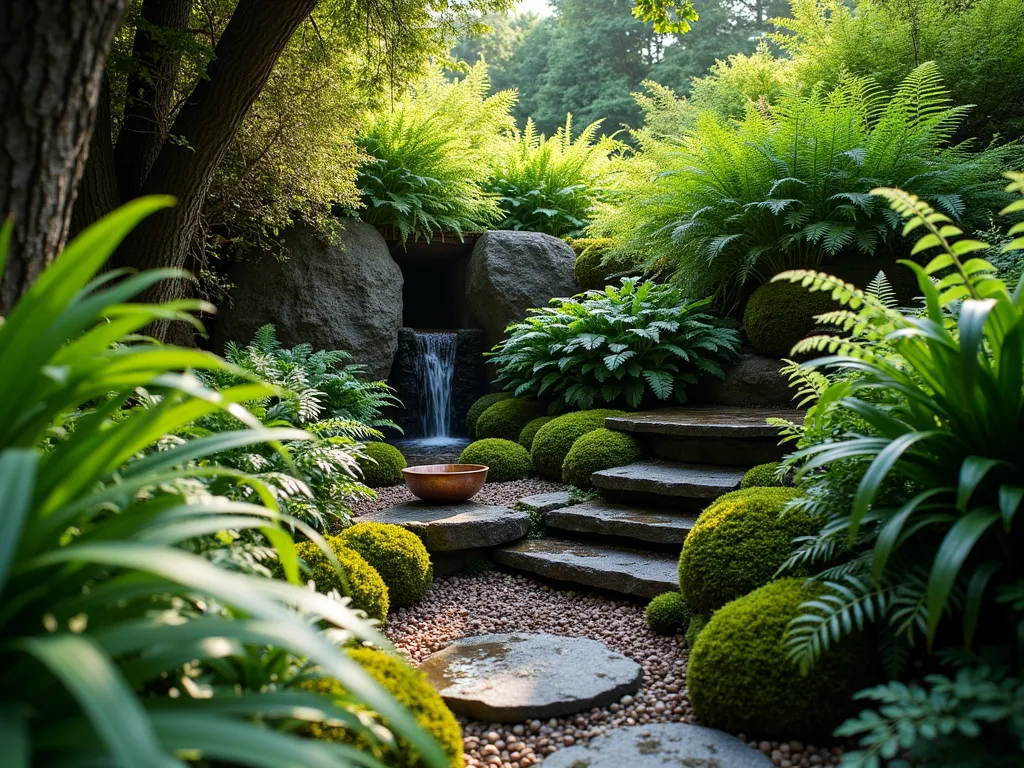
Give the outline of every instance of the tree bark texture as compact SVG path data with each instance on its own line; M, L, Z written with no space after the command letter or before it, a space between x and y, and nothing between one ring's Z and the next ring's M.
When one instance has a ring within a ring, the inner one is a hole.
M0 313L5 315L62 248L68 235L75 190L85 165L105 61L128 0L6 0L0 4L0 212L15 215L15 225L6 270L0 282Z
M168 32L186 30L192 0L144 0L133 44L133 58L137 67L129 77L126 88L127 100L122 124L114 154L118 185L123 199L128 200L138 195L149 172L160 153L167 135L175 82L182 58L160 39Z
M184 141L165 142L142 188L143 194L171 194L178 199L177 207L154 214L132 233L117 254L117 263L142 269L158 267L184 267L198 226L201 208L215 170L224 157L242 121L268 80L279 56L296 29L315 7L317 0L290 0L274 2L263 0L241 0L215 49L215 58L208 69L208 77L200 81L177 115L169 132ZM184 289L181 281L163 283L146 299L164 301L182 297Z

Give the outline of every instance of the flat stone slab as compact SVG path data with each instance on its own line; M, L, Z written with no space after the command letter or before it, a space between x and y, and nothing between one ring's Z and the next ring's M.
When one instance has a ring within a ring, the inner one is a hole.
M614 702L622 696L636 692L642 682L642 669L639 664L591 639L543 634L516 633L487 635L460 639L424 660L419 667L454 712L485 721L512 722L572 714Z
M696 516L691 514L667 512L663 509L652 509L617 503L603 499L596 499L578 505L552 510L546 515L545 522L548 528L589 534L627 538L649 543L681 545L695 522Z
M606 427L614 430L637 433L649 433L677 437L709 437L732 438L778 437L778 429L765 423L767 418L780 418L802 423L805 413L794 409L752 408L717 406L696 407L661 409L606 418Z
M560 491L556 492L539 494L524 497L519 500L518 505L533 511L543 514L555 509L567 507L572 504L568 491Z
M575 746L560 750L544 759L544 768L773 768L772 760L730 734L714 729L683 723L658 723L617 728L594 739L586 746Z
M739 488L745 470L740 467L711 465L683 464L661 460L650 460L596 472L592 476L592 482L597 488L620 492L632 492L693 499L715 499L725 493Z
M502 507L469 502L458 504L437 504L420 501L413 501L394 506L378 512L365 515L359 518L359 522L374 522L400 525L420 537L429 552L446 552L497 546L524 537L528 531L529 519L527 512Z
M642 597L653 597L666 591L678 591L678 557L670 554L647 552L632 549L586 543L572 540L547 537L542 539L529 539L495 550L494 557L500 564L549 578Z

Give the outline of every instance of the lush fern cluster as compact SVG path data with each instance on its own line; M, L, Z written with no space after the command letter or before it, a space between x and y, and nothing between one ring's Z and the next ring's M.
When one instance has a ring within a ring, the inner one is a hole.
M262 478L289 513L323 529L331 519L347 520L352 501L371 493L359 480L358 461L362 456L361 441L382 436L377 428L395 426L381 415L382 408L399 403L385 383L362 380L362 367L349 363L350 356L342 351L313 351L309 344L283 349L271 324L260 329L252 342L244 348L229 342L225 359L235 367L201 375L210 387L220 390L258 380L276 387L274 396L264 396L246 404L265 426L299 425L320 439L293 444L288 455L263 446L226 449L213 456L212 461ZM237 420L227 413L217 413L201 418L180 434L184 437L203 437L239 428ZM221 491L246 498L253 492L243 488Z
M831 91L819 86L806 95L792 90L772 103L749 104L742 120L734 121L707 111L700 114L693 129L677 139L646 130L635 134L642 151L625 164L624 190L614 207L596 223L596 231L614 237L623 251L643 257L649 269L671 275L691 295L716 295L727 302L737 299L746 280L764 281L784 269L811 268L843 253L873 254L886 248L900 218L869 191L876 186L899 186L931 198L948 216L962 220L970 211L982 217L1006 200L999 183L999 171L1018 150L1012 145L971 153L964 147L946 145L969 110L952 106L935 65L927 62L916 69L888 96L869 79L845 76Z
M924 645L962 641L962 648L982 645L1006 648L1017 679L1022 668L1017 641L1024 629L1024 573L1017 553L1022 534L1020 510L1024 496L1024 309L1022 286L1011 292L988 262L973 255L989 247L980 241L962 238L962 230L918 197L898 190L875 190L907 222L903 233L921 232L913 253L939 252L925 268L906 261L916 274L927 304L921 313L895 309L880 286L867 293L821 273L798 271L779 276L828 293L844 308L821 316L822 322L842 329L839 334L808 339L796 351L826 353L809 367L837 367L842 373L830 378L814 372L804 375L802 398L814 401L804 426L795 430L799 449L793 457L805 496L802 506L823 519L821 535L804 538L790 559L790 566L814 567L827 590L790 625L786 642L790 657L806 669L845 634L874 623L890 673L899 676L909 656ZM859 765L876 765L879 754L890 758L893 748L883 732L906 714L887 706L882 716L864 715L847 733L865 735L868 750ZM930 716L927 694L892 686L869 696L885 704L919 699L923 720ZM899 748L911 747L917 737L940 742L951 733L934 734L910 722L900 726ZM1024 249L1024 222L1011 227L1009 249ZM1007 728L1007 712L992 708L988 727ZM1024 192L1024 174L1011 174L1010 192ZM1021 214L1024 200L1015 201L1003 213ZM934 680L932 690L956 685Z
M624 278L619 288L608 286L604 292L590 291L568 299L553 299L550 307L530 310L532 316L508 328L509 338L495 347L490 356L498 371L497 380L517 396L558 397L568 406L589 409L596 403L623 404L635 409L646 400L686 402L686 388L697 382L701 375L723 376L722 364L735 353L739 342L737 334L703 311L709 301L687 302L674 287Z
M361 218L405 241L408 237L429 239L434 233L457 233L481 231L501 219L498 197L484 190L498 137L513 128L510 111L516 100L515 91L504 91L488 97L490 85L485 64L475 66L462 81L448 81L438 73L407 96L370 117L358 138L359 148L372 159L360 169L357 180L365 207Z
M550 138L538 133L532 120L528 120L524 130L516 132L502 145L486 187L491 192L498 195L504 217L497 228L541 232L560 237L578 237L589 224L599 205L606 197L610 156L621 146L611 138L599 136L601 121L594 122L573 139L571 116L567 116L566 123Z

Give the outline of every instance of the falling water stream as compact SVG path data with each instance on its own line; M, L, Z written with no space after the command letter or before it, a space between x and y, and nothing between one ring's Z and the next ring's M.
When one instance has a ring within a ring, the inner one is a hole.
M416 360L416 371L420 384L420 430L423 438L450 438L450 413L455 365L456 333L422 333L416 332L417 355Z

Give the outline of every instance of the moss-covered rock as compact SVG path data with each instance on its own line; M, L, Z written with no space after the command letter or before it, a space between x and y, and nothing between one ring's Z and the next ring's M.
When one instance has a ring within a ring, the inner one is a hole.
M531 451L534 467L539 474L547 479L561 480L564 461L576 440L591 431L604 427L605 419L610 416L622 415L624 411L609 409L595 409L568 413L557 417L540 427L534 439Z
M528 476L533 469L529 453L519 444L510 440L495 438L487 438L476 441L465 448L459 458L459 463L485 465L489 467L487 482L506 482L523 479Z
M642 458L643 452L637 440L631 435L606 429L602 427L589 432L577 439L570 449L563 463L562 472L562 479L564 483L586 490L592 488L591 475L596 472L633 463Z
M555 418L553 415L544 415L536 418L527 423L520 433L517 441L529 452L532 448L533 442L537 432L542 426Z
M372 488L388 487L401 484L403 480L402 470L407 466L406 459L397 448L389 444L381 442L372 442L365 445L363 451L367 458L360 458L358 462L363 475L362 482Z
M341 545L359 553L379 574L388 588L390 608L410 606L419 601L432 583L433 577L430 557L422 541L414 534L397 525L366 522L359 523L344 530L337 538Z
M848 637L828 651L808 675L803 675L789 659L783 642L788 624L800 613L800 604L820 594L820 586L807 586L803 579L790 578L772 582L718 609L696 639L690 654L687 681L691 703L697 716L707 725L753 737L783 740L825 737L858 706L852 699L852 693L871 684L874 665L862 636Z
M469 436L476 437L476 427L477 421L482 413L492 405L500 401L508 399L512 397L511 393L505 392L486 394L473 403L467 411L466 424Z
M296 552L303 562L303 576L315 582L317 591L326 593L333 589L351 598L351 607L365 611L368 617L384 622L389 612L389 599L388 588L379 573L357 552L344 546L338 537L328 536L326 540L337 557L345 575L341 576L317 544L307 541L296 544Z
M365 670L402 705L410 712L420 726L435 739L447 757L451 768L464 767L462 734L458 722L439 695L429 684L423 674L395 656L374 649L360 648L347 651L348 655ZM420 753L404 739L397 739L397 751L388 751L381 745L336 725L312 723L306 729L310 736L323 740L350 744L370 753L381 762L394 768L426 768ZM345 698L347 692L342 683L333 678L315 678L301 684L305 689L338 697L338 702L342 707L373 718L387 727L387 723L365 707L353 707Z
M779 462L770 462L755 466L747 471L744 475L741 481L740 488L743 489L759 487L783 487L785 484L778 479L777 473L779 466Z
M546 411L546 405L535 400L523 398L509 398L497 402L488 407L477 420L475 433L477 438L499 438L516 442L525 426L534 419L543 416Z
M799 285L784 281L766 283L754 291L747 303L744 314L744 323L749 341L758 354L779 358L790 357L793 345L814 333L816 328L815 316L840 308L827 292L811 292Z
M574 277L583 290L601 290L607 285L613 282L617 284L617 279L611 276L632 271L636 267L634 260L614 251L616 241L609 238L583 238L571 240L570 244L578 255L574 265Z
M688 627L690 619L690 613L689 608L680 592L667 592L654 597L646 608L645 614L647 623L653 632L660 635L673 635L680 631L685 631Z
M819 530L819 523L804 511L783 511L787 503L797 495L796 490L785 488L752 488L725 494L701 514L685 540L679 562L680 590L694 612L711 613L723 605L768 583L792 552L792 542L796 537L814 534Z

